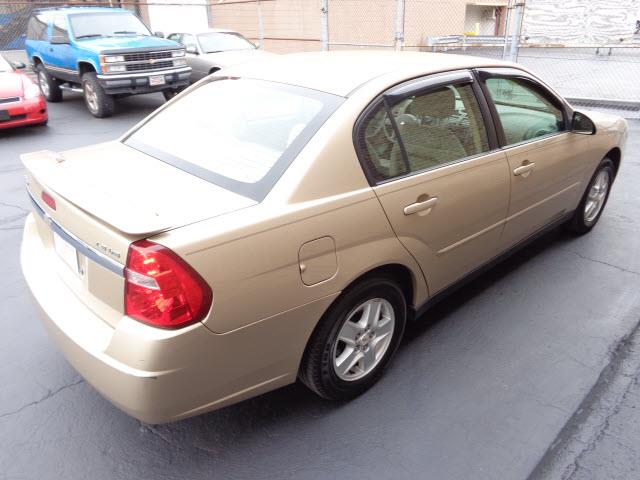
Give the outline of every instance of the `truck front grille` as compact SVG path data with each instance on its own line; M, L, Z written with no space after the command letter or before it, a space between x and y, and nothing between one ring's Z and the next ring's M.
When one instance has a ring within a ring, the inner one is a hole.
M167 61L159 61L152 63L142 63L144 62L126 64L126 68L128 72L137 71L142 71L169 68L173 67L173 63L172 59Z
M126 54L124 56L125 62L145 62L151 60L156 60L170 58L172 57L172 51L155 51L153 52L142 52Z

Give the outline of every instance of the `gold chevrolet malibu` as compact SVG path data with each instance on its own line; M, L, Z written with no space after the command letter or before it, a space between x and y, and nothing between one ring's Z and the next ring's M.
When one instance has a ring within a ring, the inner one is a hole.
M64 152L40 151L22 156L34 212L26 220L21 251L22 270L48 332L77 371L105 397L129 414L149 424L173 421L213 410L299 380L323 398L339 400L357 396L378 380L397 349L407 321L420 315L458 284L550 228L562 224L577 234L589 233L601 216L622 158L628 127L623 119L598 113L580 113L532 73L517 64L455 55L419 53L335 52L277 56L226 69L207 77L147 117L118 140Z

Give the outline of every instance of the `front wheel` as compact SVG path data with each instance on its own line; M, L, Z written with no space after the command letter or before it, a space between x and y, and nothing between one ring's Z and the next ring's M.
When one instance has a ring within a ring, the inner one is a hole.
M607 202L614 177L614 167L613 162L606 157L600 164L593 175L580 203L575 211L573 216L567 224L568 229L573 232L579 234L584 234L590 231L598 221Z
M401 340L406 322L407 310L406 301L402 292L393 279L384 276L368 278L345 292L326 312L311 338L305 352L299 376L302 382L321 397L332 400L343 400L355 397L372 386L380 377L393 356Z
M48 73L43 65L39 64L35 69L37 76L38 84L41 92L47 101L53 103L62 101L62 91L57 81Z
M95 72L87 72L82 77L82 85L85 103L88 109L93 116L100 118L108 117L114 114L114 100L112 96L107 94L99 83Z
M175 88L177 89L173 89L165 90L162 92L164 97L167 102L176 96L184 90L184 88Z

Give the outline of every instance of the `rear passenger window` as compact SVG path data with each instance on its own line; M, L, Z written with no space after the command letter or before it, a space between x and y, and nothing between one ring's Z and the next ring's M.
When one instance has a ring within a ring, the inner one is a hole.
M510 145L526 141L565 130L564 118L562 110L538 88L524 80L507 78L488 78L485 83L495 106L505 134L507 145Z
M359 134L360 150L365 158L366 166L371 176L377 181L381 181L434 168L489 151L489 142L479 107L470 84L464 85L451 85L405 98L391 107L392 121L384 104L370 114L363 124Z
M34 14L30 19L27 27L27 31L26 38L32 40L38 40L42 41L47 40L47 28L48 24L46 16L43 14Z

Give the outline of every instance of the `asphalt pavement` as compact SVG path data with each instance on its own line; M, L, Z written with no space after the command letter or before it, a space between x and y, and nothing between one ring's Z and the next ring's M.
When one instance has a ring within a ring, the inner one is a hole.
M424 479L637 478L639 434L640 360L636 341L640 307L640 122L632 121L628 152L599 225L588 235L577 238L555 230L458 291L436 307L409 330L393 364L373 390L349 403L335 404L321 400L297 384L212 413L168 425L152 426L141 424L108 403L71 368L47 336L36 315L20 271L18 256L22 226L29 206L19 154L40 149L62 150L114 139L163 102L159 94L122 100L114 118L100 120L89 116L79 96L65 94L67 101L50 106L50 126L0 133L0 425L0 479L349 479Z

